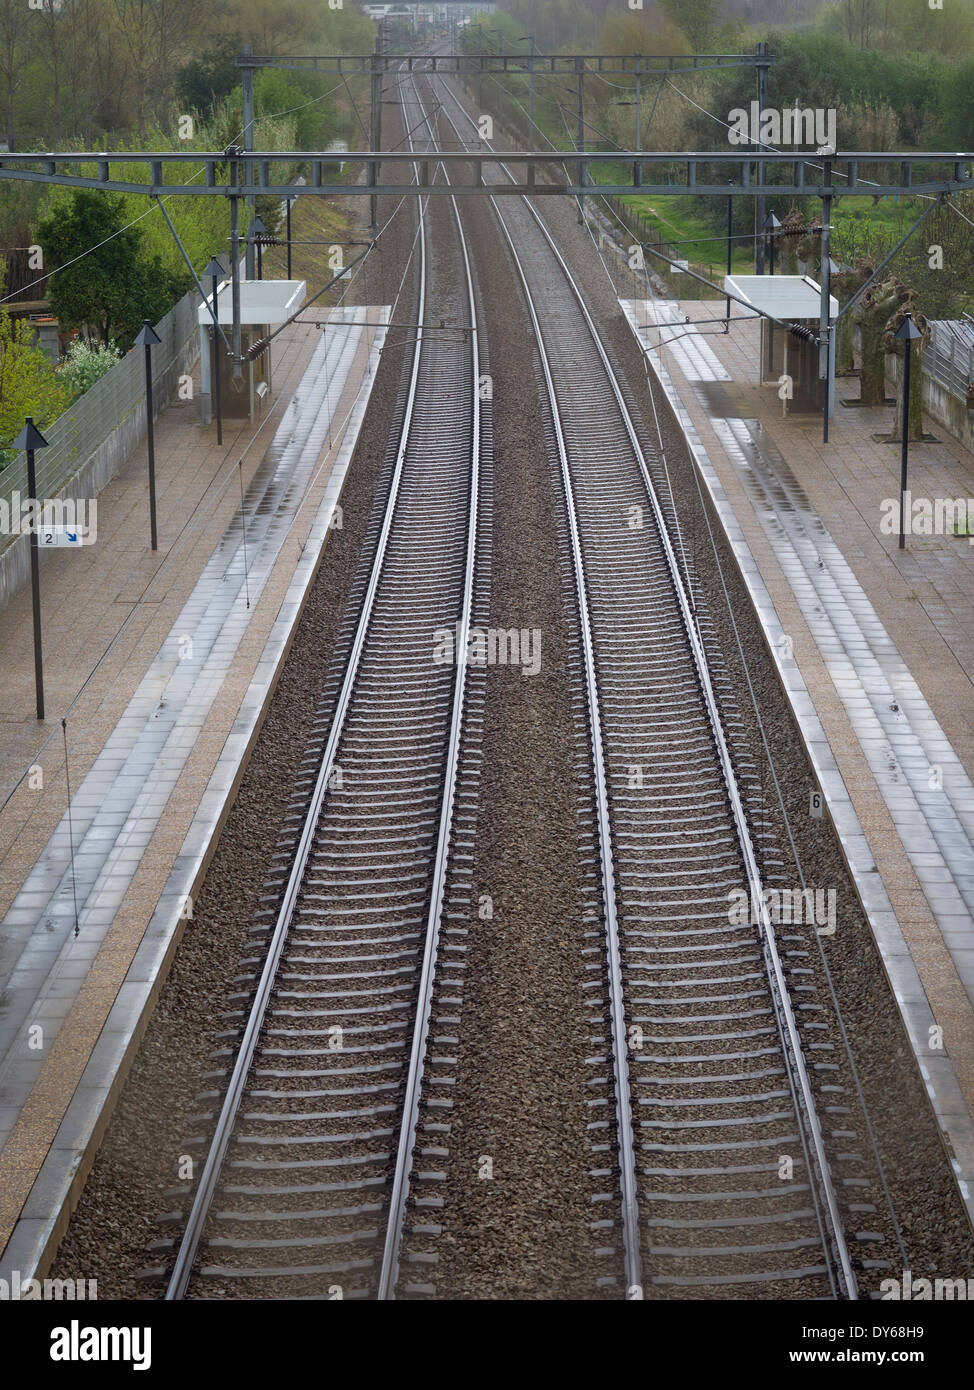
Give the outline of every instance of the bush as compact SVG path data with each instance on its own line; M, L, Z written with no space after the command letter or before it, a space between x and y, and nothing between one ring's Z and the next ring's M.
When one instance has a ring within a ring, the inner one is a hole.
M38 346L35 327L25 319L13 320L5 308L0 308L0 448L7 449L23 427L26 416L31 416L38 427L42 429L60 414L67 404L67 389L51 366L46 353Z
M81 395L111 370L123 354L112 339L108 344L100 343L92 344L83 339L77 339L71 345L64 359L57 369L57 374L71 393L73 399Z

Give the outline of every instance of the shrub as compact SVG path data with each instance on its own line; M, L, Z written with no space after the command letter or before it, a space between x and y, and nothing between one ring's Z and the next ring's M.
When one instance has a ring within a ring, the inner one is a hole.
M72 397L76 398L88 390L100 379L109 372L122 355L113 339L107 344L100 343L92 344L80 337L72 343L64 359L57 369L58 375L71 393Z

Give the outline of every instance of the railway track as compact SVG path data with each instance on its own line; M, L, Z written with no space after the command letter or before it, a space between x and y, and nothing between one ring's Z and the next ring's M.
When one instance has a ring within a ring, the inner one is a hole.
M463 657L470 625L484 606L485 545L482 498L489 489L489 418L477 388L482 367L475 285L455 205L433 243L431 210L419 206L417 330L403 383L401 434L387 461L387 492L373 519L331 687L326 691L277 856L281 872L270 882L255 935L266 952L249 963L242 980L245 1002L226 1019L239 1044L168 1282L166 1297L395 1297L406 1209L415 1210L414 1233L435 1231L436 1171L448 1131L456 1010L462 985L462 928L447 925L449 913L467 905L463 867L450 859L471 837L475 794L462 765L477 745L482 697ZM434 663L435 633L456 633L455 661ZM420 1111L424 1068L430 1070L431 1098ZM417 124L403 94L404 128Z
M334 668L277 856L281 866L254 934L267 950L247 965L241 1006L228 1017L232 1068L165 1296L342 1298L429 1294L456 1060L465 927L472 901L463 861L475 828L476 756L484 694L483 669L432 661L435 633L452 631L461 655L471 626L487 619L489 528L480 502L489 489L489 413L476 387L486 365L471 258L456 201L444 200L437 215L452 222L433 238L430 211L421 206L416 346L404 378L401 434L387 461L388 489L375 512ZM579 636L580 692L598 893L593 920L589 1136L594 1227L602 1243L593 1282L624 1288L628 1297L856 1298L856 1270L888 1263L850 1254L845 1228L852 1214L873 1212L864 1164L834 1179L828 1153L857 1137L833 1056L835 1045L807 967L810 941L798 926L777 940L716 691L723 681L708 659L708 618L695 607L692 571L620 383L566 261L527 199L494 206L535 338ZM409 140L445 119L461 149L466 111L445 83L432 116L413 76L398 85ZM732 920L729 895L743 888L759 909L756 920Z
M539 215L526 199L492 205L515 268L536 342L550 417L553 468L564 498L585 676L585 696L600 877L604 993L591 1000L593 1027L606 1049L591 1060L593 1095L611 1093L613 1117L590 1124L595 1203L616 1214L598 1220L608 1264L621 1262L628 1297L686 1297L856 1298L855 1265L886 1265L850 1255L844 1224L854 1211L876 1212L872 1202L849 1203L870 1181L844 1169L844 1204L827 1155L820 1112L824 1112L833 1150L857 1138L832 1056L835 1049L807 968L809 941L798 926L776 939L705 647L705 622L695 609L685 557L671 539L664 505L624 395L574 277ZM438 83L439 108L461 148L490 149L449 87ZM742 888L758 911L737 922L728 907ZM458 123L469 123L476 145L465 141ZM876 1242L876 1232L858 1232L857 1239Z

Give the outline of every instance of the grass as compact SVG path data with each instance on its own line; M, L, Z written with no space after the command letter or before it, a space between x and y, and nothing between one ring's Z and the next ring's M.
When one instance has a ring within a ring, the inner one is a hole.
M306 196L296 199L292 207L292 278L307 281L309 296L336 274L329 264L330 246L353 238L365 240L363 233L356 230L350 217L327 198ZM286 274L286 245L266 249L263 253L263 271L267 278L283 278ZM357 246L342 246L343 261L346 265L365 248ZM333 302L344 285L341 281L318 302L326 304ZM280 233L282 238L287 234L283 224ZM317 243L312 245L300 244L307 242Z
M833 250L836 257L852 261L866 249L872 249L880 256L884 255L917 219L926 204L915 199L889 198L877 202L871 196L837 198L833 212ZM718 276L726 271L726 238L713 235L713 229L700 215L685 195L642 196L626 195L620 201L645 217L662 238L673 245L677 255L685 258L698 270L702 267ZM750 235L735 235L732 257L732 273L754 273L753 240ZM778 206L769 198L769 208L782 218L788 210L788 199L781 199ZM612 175L593 169L593 176L607 182Z

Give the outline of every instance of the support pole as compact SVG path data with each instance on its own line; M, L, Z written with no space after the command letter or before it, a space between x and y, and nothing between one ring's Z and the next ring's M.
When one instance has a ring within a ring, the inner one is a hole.
M726 272L729 277L732 272L733 230L733 196L727 196L727 237L726 260ZM729 324L731 316L731 300L729 295L726 300L726 318Z
M243 146L245 151L254 151L254 67L246 66L241 68L242 78L242 98ZM245 248L246 260L246 278L252 280L254 276L254 249L249 237ZM254 163L248 159L244 164L246 182L252 185L254 181L253 175ZM255 215L256 201L254 197L248 195L247 204L251 221ZM241 54L244 59L253 55L252 45L243 44Z
M768 45L765 41L757 46L757 86L759 130L754 134L759 137L760 125L767 101ZM757 195L755 203L756 260L756 273L763 275L765 271L764 240L764 225L766 213L765 195ZM757 165L757 177L759 184L763 182L765 164L760 160ZM756 148L761 149L760 144L756 142Z
M221 365L219 344L220 340L216 330L211 330L213 347L213 360L214 364L213 383L214 401L217 429L217 445L221 447L223 442L222 425L222 410L220 377ZM216 297L216 283L213 290Z
M39 549L38 528L40 521L35 468L35 449L47 447L47 441L34 425L32 417L26 417L24 429L12 444L14 448L26 450L28 500L30 504L30 559L35 677L36 713L38 721L43 721L45 717L43 679L40 592L39 579Z
M286 230L287 252L287 280L292 279L292 205L293 199L287 198L286 203ZM374 220L375 212L375 200L373 194L372 203L372 215ZM370 164L370 171L374 168ZM373 233L375 228L373 224Z
M233 383L242 383L243 378L242 361L239 258L240 250L239 219L239 207L240 195L236 191L239 187L239 149L231 146L230 155L230 169L231 257L232 338L233 372Z
M41 618L39 576L39 552L37 502L34 450L27 450L27 469L28 495L34 502L31 521L30 546L30 563L33 621L33 633L35 676L36 716L39 721L43 721L45 717L43 680Z
M380 149L381 139L381 110L383 77L381 63L382 43L382 23L381 18L378 24L371 68L370 83L370 148L374 153ZM377 234L377 196L371 192L370 197L370 232L373 237ZM368 184L374 188L378 177L378 165L374 162L370 162L367 173ZM290 257L290 229L289 231L289 259Z
M902 434L901 447L900 508L898 546L899 550L905 549L905 508L908 473L909 422L910 402L910 386L912 342L907 338L904 342L903 403L901 430Z
M151 549L154 553L158 549L157 538L157 524L154 449L154 420L151 357L151 347L161 341L152 327L150 320L146 317L143 321L143 327L135 341L136 345L141 345L144 351L146 412L150 524L150 535Z
M832 180L832 160L826 156L824 163L824 190L822 200L822 221L820 278L821 286L819 336L819 379L825 382L823 410L823 442L829 443L829 424L832 390L832 370L834 361L831 350L830 297L831 266L830 261L830 239L833 196L831 192Z
M223 333L219 328L218 309L218 286L224 272L217 258L213 257L204 273L210 275L212 287L212 301L209 307L213 321L212 339L213 351L213 392L217 429L217 444L222 446L222 420L220 374L221 365L219 344Z
M905 548L905 528L910 410L910 384L912 351L914 342L922 339L922 331L915 323L911 314L907 313L894 336L902 343L904 356L903 379L903 392L901 452L900 507L898 546L901 550Z

